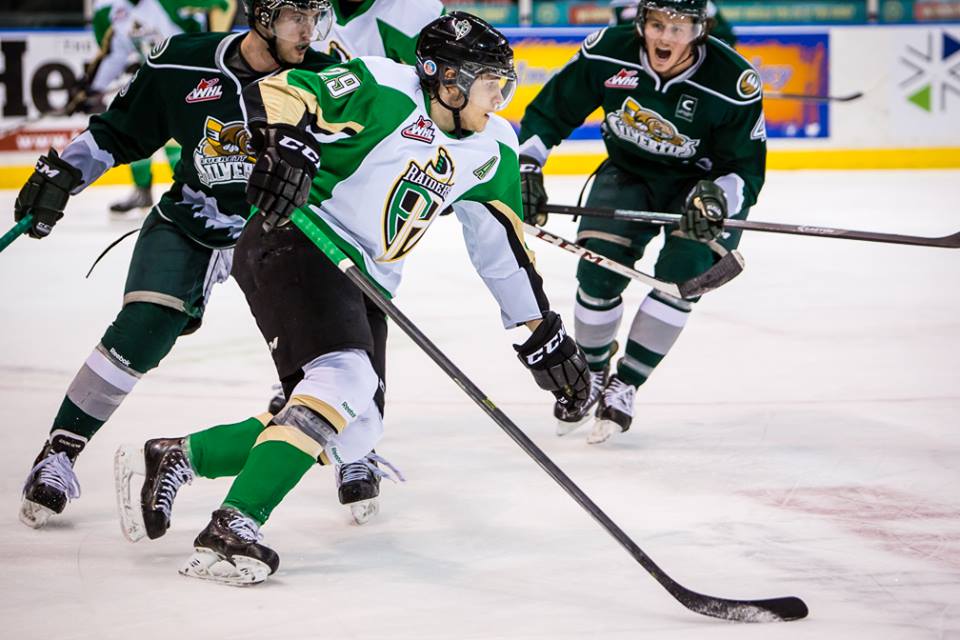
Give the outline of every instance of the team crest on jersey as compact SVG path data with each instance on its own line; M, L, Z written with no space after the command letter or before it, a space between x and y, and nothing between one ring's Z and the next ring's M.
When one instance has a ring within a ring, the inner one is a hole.
M224 123L211 116L207 116L204 127L204 138L198 143L193 155L194 164L201 182L208 187L229 183L246 183L256 160L249 146L249 134L242 121Z
M748 69L741 74L737 83L737 93L743 98L749 99L754 97L759 94L762 88L762 82L758 73L752 69Z
M223 87L217 77L210 79L201 79L197 86L189 92L185 98L185 103L193 103L219 100L222 96Z
M696 154L700 140L692 139L680 133L674 124L654 110L645 108L632 97L627 97L620 110L610 112L605 119L605 124L609 132L654 154L680 158L690 158Z
M148 59L154 60L163 54L166 50L169 44L170 39L167 38L153 46L148 55Z
M435 129L432 121L421 116L418 116L417 122L410 125L401 131L401 135L406 138L427 143L433 143L435 136Z
M635 70L629 70L622 67L616 74L607 79L604 83L605 87L617 89L633 89L637 88L639 83L638 72Z
M446 148L440 147L436 158L422 166L412 159L403 174L397 180L386 201L383 218L384 253L377 260L381 262L392 262L404 258L420 239L437 215L444 207L444 203L453 188L455 168Z

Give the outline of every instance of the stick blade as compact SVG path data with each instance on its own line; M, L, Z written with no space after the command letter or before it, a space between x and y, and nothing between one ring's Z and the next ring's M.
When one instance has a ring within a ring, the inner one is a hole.
M706 271L700 275L678 284L678 287L682 297L687 299L700 296L717 288L737 277L743 270L745 262L741 254L737 251L730 251Z
M804 601L799 598L792 596L758 600L732 600L712 597L690 592L689 596L677 598L690 610L706 616L738 622L760 623L793 621L807 617L809 611Z

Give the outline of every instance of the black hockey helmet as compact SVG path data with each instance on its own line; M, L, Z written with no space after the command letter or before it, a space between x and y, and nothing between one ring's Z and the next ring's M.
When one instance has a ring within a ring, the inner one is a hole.
M463 93L464 101L458 108L443 104L457 114L466 104L466 99L475 80L482 74L491 74L501 79L502 108L509 102L515 92L517 79L513 58L513 51L506 37L485 21L471 14L454 11L431 22L421 30L416 47L417 72L422 84L433 97L437 97L437 88L441 85L458 88ZM452 69L456 72L449 78L446 69Z
M687 17L691 19L692 28L690 34L690 43L695 43L704 39L707 35L708 13L708 0L639 0L636 13L636 25L639 36L643 39L647 11L653 10L661 11L671 16Z
M244 0L248 24L255 31L266 40L271 54L282 67L287 65L279 59L276 47L277 40L299 40L303 25L296 21L288 22L278 20L285 8L315 14L316 18L312 25L307 25L312 31L310 38L311 42L322 40L330 30L333 20L333 10L330 0Z

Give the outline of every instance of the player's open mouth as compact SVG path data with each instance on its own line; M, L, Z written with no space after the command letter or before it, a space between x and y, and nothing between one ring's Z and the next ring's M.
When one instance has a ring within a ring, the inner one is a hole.
M669 60L672 54L673 53L669 50L664 49L657 47L655 49L655 55L657 59L661 61L665 61Z

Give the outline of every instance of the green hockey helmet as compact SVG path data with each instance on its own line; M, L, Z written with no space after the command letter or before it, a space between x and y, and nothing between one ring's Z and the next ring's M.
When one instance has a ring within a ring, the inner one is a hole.
M662 12L672 19L679 18L689 18L689 27L682 29L677 29L674 25L674 36L687 39L692 44L705 38L707 34L708 0L639 0L637 7L636 19L637 31L643 40L649 10Z

